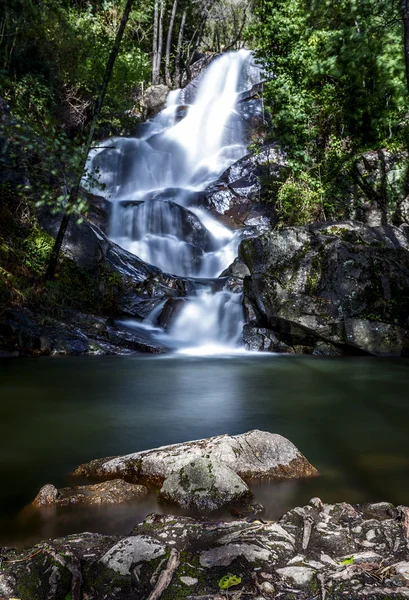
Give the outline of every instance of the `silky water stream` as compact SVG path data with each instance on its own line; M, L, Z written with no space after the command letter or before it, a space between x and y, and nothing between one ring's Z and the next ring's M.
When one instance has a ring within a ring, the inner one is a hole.
M238 232L232 232L196 203L197 194L219 177L222 172L247 153L245 130L242 117L236 109L241 95L259 81L260 73L250 52L242 50L223 55L213 60L196 84L170 93L164 110L143 126L141 136L132 138L112 138L91 153L88 165L89 172L97 172L106 196L112 203L110 234L111 239L143 260L173 275L192 278L193 291L166 332L157 327L155 320L160 311L156 310L141 324L127 322L127 326L151 328L154 335L171 347L183 352L213 352L228 349L232 350L240 346L243 326L241 295L223 289L218 276L234 261L240 239Z

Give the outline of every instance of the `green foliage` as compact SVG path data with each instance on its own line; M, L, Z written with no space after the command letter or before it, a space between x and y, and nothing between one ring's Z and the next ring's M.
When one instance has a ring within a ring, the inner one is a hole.
M297 178L292 175L283 182L278 189L276 207L281 217L282 221L288 225L303 225L320 219L323 208L323 198L324 192L322 184L319 180L313 178L307 173L301 172Z
M219 580L218 584L220 589L227 590L231 587L236 586L240 584L242 580L241 577L235 575L229 574L227 574Z
M31 0L4 0L0 9L0 87L14 114L42 133L44 122L60 123L70 136L80 133L89 120L91 105L101 84L107 59L115 37L121 14L123 2L119 0L88 3L75 3L58 0L44 0L38 3ZM104 109L104 118L115 121L118 127L122 127L126 121L125 111L133 107L133 90L150 75L148 55L150 44L140 43L141 31L150 13L142 8L132 10L129 24L114 69Z
M392 147L401 150L406 147L409 136L409 104L405 76L402 27L397 0L341 0L335 3L329 0L257 0L255 9L256 19L248 30L248 38L254 45L257 57L271 77L265 85L265 94L273 125L272 135L287 152L290 165L284 179L277 184L271 183L267 196L274 202L283 222L295 224L322 218L342 218L345 214L354 161L368 148Z
M354 557L352 556L345 559L340 562L341 565L350 565L354 563Z
M314 142L322 149L331 134L343 139L349 136L363 145L387 138L393 128L397 129L408 110L401 25L398 16L397 4L388 0L343 0L339 2L307 0L264 0L257 4L256 13L260 21L249 30L254 38L259 58L274 77L267 87L273 111L277 133L296 145L291 151L302 151L306 144Z
M53 238L37 228L33 228L29 236L24 241L24 264L38 274L43 274L46 268L54 243Z

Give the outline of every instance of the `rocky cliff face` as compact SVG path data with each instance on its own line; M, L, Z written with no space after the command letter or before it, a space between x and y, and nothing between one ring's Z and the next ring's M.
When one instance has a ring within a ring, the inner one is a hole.
M370 227L354 220L331 224L324 223L303 227L293 227L265 234L257 238L245 240L240 245L240 257L251 272L244 280L245 304L248 324L245 333L247 348L283 352L318 353L365 353L383 356L407 356L409 352L409 242L408 229L391 226Z

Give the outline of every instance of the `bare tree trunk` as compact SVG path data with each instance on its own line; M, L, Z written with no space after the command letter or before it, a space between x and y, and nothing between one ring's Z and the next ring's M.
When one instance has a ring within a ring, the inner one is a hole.
M154 11L154 18L153 41L153 48L152 71L152 84L154 85L158 83L159 70L158 67L158 18L159 0L155 0Z
M177 1L179 0L174 0L172 9L171 18L168 31L166 47L165 70L165 80L166 84L170 89L172 86L172 82L170 72L170 56L171 40L174 24L176 14L177 6Z
M404 33L404 49L406 69L406 75L408 90L409 92L409 0L402 0L401 7L402 16Z
M181 78L180 63L182 46L183 40L183 36L186 19L187 12L185 8L182 17L179 32L177 46L175 62L175 73L174 82L176 87L180 87L181 83Z
M90 151L97 124L106 94L116 58L119 52L124 32L134 0L127 0L127 1L111 52L106 67L99 94L95 102L91 124L86 144L83 150L81 161L76 180L71 189L69 197L51 255L46 274L46 279L51 280L54 278L59 255L66 230L70 219L71 213L77 202L78 198L81 181L86 165L87 158Z
M164 6L164 0L161 0L160 5L159 25L158 40L157 59L156 72L157 76L156 79L156 83L160 83L160 71L162 58L163 40L163 28Z

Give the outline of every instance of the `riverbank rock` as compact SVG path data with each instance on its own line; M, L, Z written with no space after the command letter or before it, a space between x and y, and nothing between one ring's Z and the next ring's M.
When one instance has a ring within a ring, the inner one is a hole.
M243 600L266 600L278 598L309 600L320 598L354 600L366 599L377 600L392 598L399 600L409 597L408 508L382 503L352 506L344 503L328 505L315 498L308 505L291 510L276 523L236 521L230 522L211 522L185 517L150 515L127 536L117 537L89 533L77 534L41 543L21 552L5 547L1 552L0 594L2 598L26 600L58 600L66 598L89 598L93 600L138 600L150 598L202 600L225 600L226 596ZM233 585L227 593L222 584L229 578Z
M99 478L104 480L122 478L130 482L162 485L166 478L179 471L194 459L205 458L221 462L245 480L262 478L277 479L287 479L314 476L318 474L316 470L290 441L280 435L257 430L234 436L224 435L172 445L118 457L97 459L78 467L73 474L80 476Z
M175 504L185 509L201 512L211 512L226 506L234 502L244 502L250 500L251 493L248 487L238 475L223 463L210 458L197 458L166 478L159 494L159 502Z
M303 353L316 353L317 344L330 344L334 351L349 354L365 353L381 356L409 356L409 238L407 229L392 226L370 227L355 220L335 223L322 223L304 227L293 227L275 231L256 238L243 240L238 253L252 274L244 280L244 303L250 329L246 328L246 344L249 349L259 348L265 350L281 351L275 342L271 344L265 341L272 333L277 341Z
M120 479L110 481L92 485L88 485L57 489L51 484L47 484L41 488L32 504L38 508L52 505L57 506L88 505L115 504L132 501L146 497L148 491L146 487L140 485L128 483Z
M138 353L148 353L159 354L167 351L166 347L152 339L148 332L141 330L131 331L121 326L116 326L111 319L82 313L70 310L62 311L59 319L50 317L44 314L35 313L28 309L20 306L15 306L5 310L0 318L0 351L13 356L94 355L126 355Z

